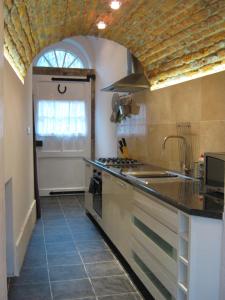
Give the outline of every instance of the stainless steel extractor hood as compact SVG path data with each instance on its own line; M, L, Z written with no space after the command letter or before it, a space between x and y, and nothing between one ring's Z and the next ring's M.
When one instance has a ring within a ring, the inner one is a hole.
M143 68L139 61L133 56L128 51L127 59L128 71L128 75L125 77L119 80L107 87L102 89L102 91L113 92L122 92L135 93L141 91L145 89L149 89L150 88L149 83L144 74Z

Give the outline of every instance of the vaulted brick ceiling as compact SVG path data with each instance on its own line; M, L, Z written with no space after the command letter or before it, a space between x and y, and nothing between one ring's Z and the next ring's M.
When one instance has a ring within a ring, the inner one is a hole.
M225 63L225 0L121 0L122 5L119 11L111 11L108 0L4 0L5 32L5 52L8 58L23 78L29 66L34 58L44 47L68 37L79 35L91 35L98 36L112 40L126 46L140 60L144 67L147 76L152 85L184 76L191 76L199 72L203 72ZM96 29L96 20L104 19L108 25L107 29L101 32Z

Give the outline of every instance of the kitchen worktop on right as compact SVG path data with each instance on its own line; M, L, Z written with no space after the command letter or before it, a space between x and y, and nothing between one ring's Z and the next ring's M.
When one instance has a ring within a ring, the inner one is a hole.
M147 183L135 177L125 175L129 171L158 171L163 170L156 166L144 164L134 167L136 168L116 167L109 167L101 165L98 162L90 160L84 160L110 174L115 176L141 190L156 197L160 200L181 210L188 214L211 218L219 219L223 219L224 203L224 195L221 193L206 193L203 182L195 179L182 176L178 178L153 178Z

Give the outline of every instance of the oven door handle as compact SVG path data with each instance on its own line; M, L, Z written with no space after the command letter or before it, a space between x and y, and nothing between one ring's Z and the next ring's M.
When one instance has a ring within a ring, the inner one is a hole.
M97 184L99 184L97 185L101 184L101 179L97 179L93 177L93 181Z

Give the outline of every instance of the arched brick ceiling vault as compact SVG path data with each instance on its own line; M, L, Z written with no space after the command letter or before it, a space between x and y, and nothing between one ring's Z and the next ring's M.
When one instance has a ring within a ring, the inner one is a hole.
M23 78L34 57L45 47L68 37L79 35L89 35L98 36L112 40L125 46L141 61L151 84L177 78L183 75L190 76L200 71L206 71L218 65L225 63L225 0L121 0L123 4L119 11L112 11L109 7L109 0L4 0L5 36L5 52L8 58ZM107 29L98 33L96 26L96 20L103 18L108 24Z

